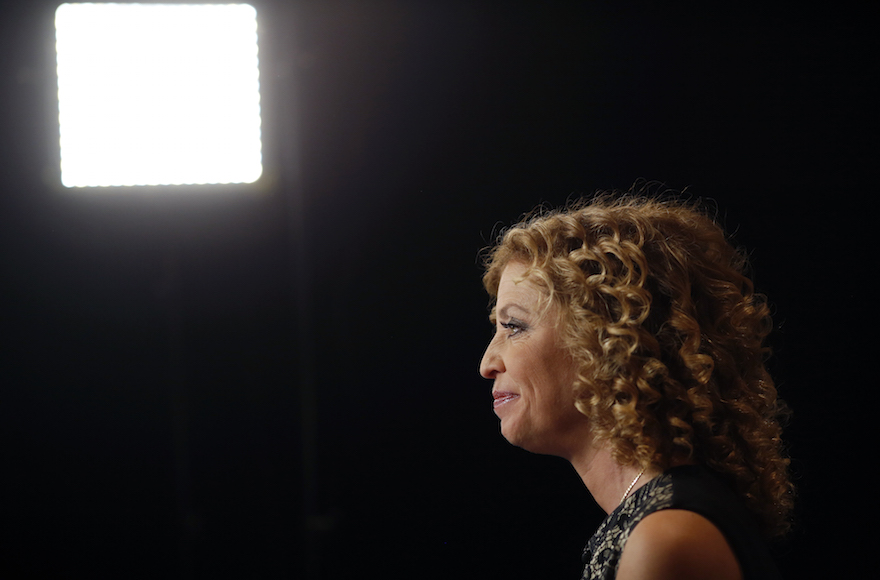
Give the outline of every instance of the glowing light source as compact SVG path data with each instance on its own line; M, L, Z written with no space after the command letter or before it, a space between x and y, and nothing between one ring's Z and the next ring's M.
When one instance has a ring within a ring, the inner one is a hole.
M229 183L249 183L258 179L262 172L258 55L256 10L248 4L208 5L160 4L61 4L55 13L62 183L67 187Z

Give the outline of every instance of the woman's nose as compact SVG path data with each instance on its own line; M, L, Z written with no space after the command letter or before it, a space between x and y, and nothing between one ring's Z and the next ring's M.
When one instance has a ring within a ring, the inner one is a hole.
M498 373L503 372L504 368L502 359L498 351L494 338L487 347L483 355L480 365L480 372L481 376L487 379L494 379Z

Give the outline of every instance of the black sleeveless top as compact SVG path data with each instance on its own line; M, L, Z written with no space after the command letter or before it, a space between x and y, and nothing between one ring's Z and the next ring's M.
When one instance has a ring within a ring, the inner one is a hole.
M681 466L670 469L640 488L605 519L588 543L583 553L584 571L582 580L614 580L620 557L629 535L641 519L654 512L664 509L681 509L697 513L708 519L724 534L740 565L744 580L778 580L780 576L753 518L742 500L721 480L710 471L700 466Z

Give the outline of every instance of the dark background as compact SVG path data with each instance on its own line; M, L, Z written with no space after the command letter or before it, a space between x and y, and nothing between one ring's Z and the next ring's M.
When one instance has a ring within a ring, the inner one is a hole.
M769 295L775 311L773 374L795 414L787 433L799 495L795 531L775 552L787 577L841 577L858 569L870 536L859 523L875 514L866 421L876 380L868 375L877 265L871 218L876 211L875 33L859 32L866 16L841 3L790 11L771 3L643 2L270 1L258 1L266 172L257 186L101 192L64 191L58 181L52 2L5 2L0 31L0 171L0 297L2 301L0 571L7 578L103 577L258 578L580 578L580 550L603 516L566 462L513 449L498 435L487 383L476 372L489 332L477 254L498 231L540 202L558 206L570 198L649 179L708 201L752 257L758 289Z

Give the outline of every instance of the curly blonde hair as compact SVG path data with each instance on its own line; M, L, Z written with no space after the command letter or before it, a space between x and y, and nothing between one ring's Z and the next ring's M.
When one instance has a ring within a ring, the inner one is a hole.
M793 492L782 444L780 419L786 410L764 365L769 352L763 343L772 326L765 298L756 292L745 272L747 258L729 243L723 230L695 204L629 195L604 194L589 202L579 202L561 210L539 213L506 231L486 256L484 284L494 303L503 267L513 260L530 265L524 277L540 286L559 307L561 340L580 369L574 385L577 409L590 419L595 438L608 442L616 462L663 470L680 461L698 462L720 474L742 495L769 537L787 532Z

